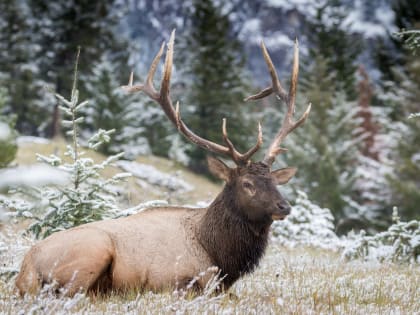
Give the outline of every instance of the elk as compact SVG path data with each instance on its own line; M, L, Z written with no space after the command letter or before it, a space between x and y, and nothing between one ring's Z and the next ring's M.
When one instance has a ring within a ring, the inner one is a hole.
M161 106L167 116L181 134L198 146L212 153L230 158L237 165L233 169L217 158L208 158L209 171L226 183L223 190L207 208L167 207L151 208L127 217L94 222L56 233L34 245L25 256L16 281L17 288L20 294L37 293L44 284L55 282L57 288L65 287L69 296L81 291L95 294L126 291L130 289L160 291L172 288L186 289L193 279L197 280L193 286L194 291L203 290L210 279L216 275L220 276L221 288L226 290L243 275L252 272L258 264L266 248L269 230L273 220L283 220L290 212L290 206L277 189L276 185L286 184L295 174L297 168L289 167L272 171L271 167L277 155L287 150L279 146L289 133L305 122L310 110L310 104L299 120L293 121L298 73L298 45L295 41L293 66L289 91L284 91L265 45L261 44L262 52L271 76L271 85L244 100L257 100L274 93L287 105L287 111L281 127L270 145L262 161L252 162L251 157L259 150L262 143L262 131L259 123L256 144L243 154L238 151L228 137L225 118L222 123L223 145L202 138L189 129L180 116L179 103L174 107L170 95L170 84L175 33L172 32L167 48L161 85L159 93L154 87L153 78L164 49L164 42L151 65L145 83L133 86L133 74L129 80L129 84L122 87L129 92L142 92Z

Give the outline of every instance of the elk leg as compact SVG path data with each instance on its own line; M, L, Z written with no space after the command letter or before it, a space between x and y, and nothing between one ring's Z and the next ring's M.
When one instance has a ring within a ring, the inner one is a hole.
M78 292L97 291L104 291L103 285L108 284L102 280L106 278L112 262L112 256L106 253L98 252L88 257L80 257L70 262L57 267L54 271L54 273L52 277L53 281L57 281L59 286L64 288L63 293L68 296L72 296Z
M41 287L41 276L36 270L35 266L31 263L34 261L26 256L22 264L21 270L18 275L15 283L18 290L18 293L22 296L26 294L26 293L33 294L37 293Z

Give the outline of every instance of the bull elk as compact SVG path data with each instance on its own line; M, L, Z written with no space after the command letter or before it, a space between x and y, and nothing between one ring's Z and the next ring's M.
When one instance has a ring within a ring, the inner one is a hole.
M280 145L287 135L304 122L310 112L310 104L300 119L294 121L292 117L295 110L295 100L298 72L298 44L294 46L293 66L289 91L285 91L280 82L270 57L262 42L262 52L271 76L272 85L245 100L257 100L274 93L287 105L287 111L281 127L269 147L262 161L252 163L251 158L259 149L262 143L262 132L259 124L256 144L245 153L239 153L228 137L225 118L222 124L223 145L202 138L189 129L181 118L178 102L174 108L170 95L170 83L173 57L174 31L168 43L160 92L153 87L153 78L164 49L164 43L153 61L144 84L133 85L132 73L128 85L122 87L129 92L143 92L161 106L166 115L182 135L198 146L210 152L230 158L237 166L232 169L219 159L208 158L209 171L226 183L223 190L207 208L168 207L152 208L128 217L101 221L87 224L54 234L34 245L25 256L16 283L19 293L37 293L44 284L53 282L59 287L67 287L67 295L72 295L80 290L91 293L103 293L133 289L158 291L170 288L186 288L192 280L203 274L193 285L194 290L201 291L215 274L221 275L221 287L226 290L242 275L252 272L258 264L266 248L270 226L274 220L283 220L290 212L290 206L275 186L285 184L295 175L296 168L289 167L271 171L271 167L277 155L285 151Z

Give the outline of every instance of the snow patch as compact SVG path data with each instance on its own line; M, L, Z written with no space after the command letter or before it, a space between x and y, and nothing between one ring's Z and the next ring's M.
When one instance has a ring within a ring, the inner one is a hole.
M135 162L125 161L119 161L115 164L124 170L131 173L132 175L145 181L153 185L163 187L172 191L178 191L185 192L193 190L192 186L183 180L179 178L180 172L176 172L176 174L172 175L164 173L158 170L154 167L150 165L143 164Z
M68 183L70 179L68 174L65 172L49 166L40 164L36 164L32 166L19 166L15 168L11 168L0 171L0 191L14 186L33 186L56 185L64 185Z
M5 122L0 122L0 141L6 141L11 138L12 132L11 134L11 129L8 124L4 123Z
M51 141L48 139L39 137L29 136L21 136L17 138L17 144L20 145L29 143L42 144L49 144Z

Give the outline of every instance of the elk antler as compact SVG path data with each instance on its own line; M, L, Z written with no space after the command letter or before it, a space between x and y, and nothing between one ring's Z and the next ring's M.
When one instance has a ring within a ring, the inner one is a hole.
M142 91L153 100L159 104L169 119L184 136L192 142L204 149L217 154L229 155L237 165L243 165L247 163L251 157L260 147L262 143L262 133L260 123L258 126L258 137L255 146L243 154L237 151L232 143L228 138L226 130L226 119L223 119L222 131L224 140L226 146L220 145L200 137L190 130L181 119L179 109L179 103L177 102L175 110L170 95L170 83L173 59L173 50L175 31L173 31L171 35L167 48L165 60L163 77L161 83L161 87L158 93L153 85L153 78L158 64L163 53L164 43L155 57L150 67L145 83L141 84L133 85L133 73L131 73L129 80L128 85L121 87L128 92L137 92Z
M265 155L263 162L271 167L277 155L288 150L279 146L289 133L304 123L311 109L311 104L309 104L305 112L297 121L293 121L293 115L295 111L295 97L296 95L299 63L298 44L297 39L294 46L293 69L292 67L291 81L288 94L283 88L279 80L272 61L266 48L262 41L261 46L264 58L269 70L272 82L271 86L267 87L256 94L246 98L244 101L261 99L274 93L283 101L287 104L287 112L282 124Z

